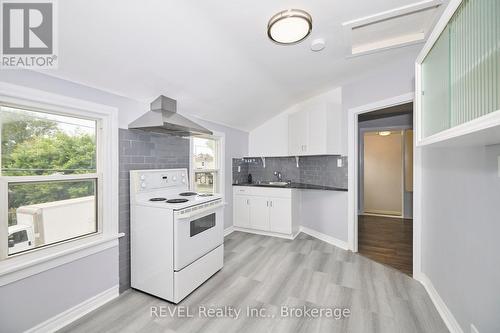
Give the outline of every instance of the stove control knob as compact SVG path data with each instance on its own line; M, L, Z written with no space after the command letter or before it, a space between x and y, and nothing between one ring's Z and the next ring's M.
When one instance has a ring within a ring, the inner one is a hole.
M173 176L172 179L174 182L178 179L177 178L176 176Z
M145 175L141 175L140 178L141 180L145 180Z
M182 183L186 183L186 181L184 177L182 180Z
M185 175L186 174L182 173L182 177L185 177Z
M141 188L146 188L146 183L144 182L141 183Z

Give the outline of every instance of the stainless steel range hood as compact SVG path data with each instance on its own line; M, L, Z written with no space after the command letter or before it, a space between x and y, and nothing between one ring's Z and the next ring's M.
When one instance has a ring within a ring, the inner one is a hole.
M177 101L161 95L151 103L150 111L146 112L145 114L129 124L128 129L138 129L158 133L164 133L179 136L187 136L212 135L213 133L209 130L182 116L177 113Z

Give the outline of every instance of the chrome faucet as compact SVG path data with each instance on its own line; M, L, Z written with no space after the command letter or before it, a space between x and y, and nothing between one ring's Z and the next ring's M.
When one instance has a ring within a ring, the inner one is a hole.
M277 171L275 171L274 174L277 178L277 179L280 183L282 180L282 176L281 172Z

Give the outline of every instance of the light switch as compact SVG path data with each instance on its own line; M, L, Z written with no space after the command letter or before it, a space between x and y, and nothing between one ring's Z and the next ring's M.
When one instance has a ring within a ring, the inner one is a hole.
M238 173L242 172L241 171L241 166L238 166Z
M342 158L338 158L337 161L337 167L340 168L344 165L343 164Z

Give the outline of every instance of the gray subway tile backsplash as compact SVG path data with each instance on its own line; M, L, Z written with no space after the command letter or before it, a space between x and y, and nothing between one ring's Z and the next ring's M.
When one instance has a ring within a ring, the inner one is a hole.
M347 157L335 155L320 155L316 156L305 156L299 157L299 167L297 167L296 157L265 157L265 169L261 158L257 158L233 159L233 183L246 183L248 174L251 174L254 182L276 180L275 171L281 172L283 181L289 181L308 184L347 188ZM337 159L342 159L342 167L337 166ZM240 171L238 173L238 167L240 167Z

